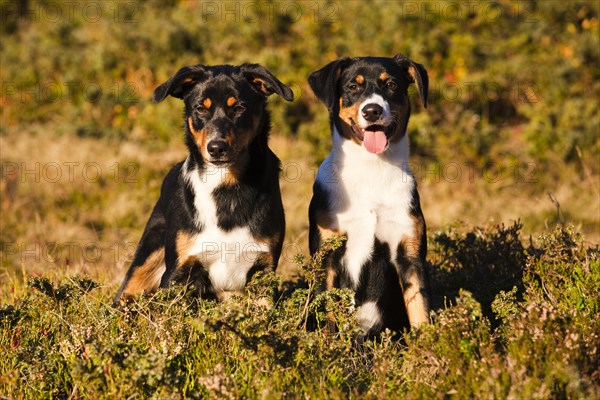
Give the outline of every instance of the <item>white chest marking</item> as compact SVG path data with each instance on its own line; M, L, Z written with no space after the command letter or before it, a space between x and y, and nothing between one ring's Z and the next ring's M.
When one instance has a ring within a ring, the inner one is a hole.
M227 172L226 168L220 168L208 166L206 171L200 173L195 169L189 169L189 159L183 164L183 173L192 188L196 212L195 225L203 228L202 232L194 237L193 243L184 255L178 257L195 257L208 269L211 282L215 290L219 291L223 290L227 291L242 290L245 285L248 272L262 253L269 253L269 248L266 243L257 241L253 236L248 227L237 227L227 232L218 227L217 210L212 192L222 183Z
M347 235L346 251L342 260L342 265L350 275L355 287L358 283L362 267L371 257L374 246L374 238L389 245L392 261L396 261L397 246L404 237L413 235L414 223L410 216L414 179L408 165L408 140L406 136L398 142L391 144L384 154L378 155L367 152L363 147L343 138L334 130L334 142L332 152L319 168L316 180L328 192L330 217L333 222L329 229L334 230Z

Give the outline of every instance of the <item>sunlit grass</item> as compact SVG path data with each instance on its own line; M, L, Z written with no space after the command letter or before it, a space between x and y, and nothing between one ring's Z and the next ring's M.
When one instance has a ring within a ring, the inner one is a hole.
M598 374L600 251L582 244L581 238L570 229L558 228L530 242L521 238L518 225L460 232L450 230L428 238L434 244L429 269L436 300L431 325L407 334L402 341L396 341L386 332L377 340L358 344L350 291L341 290L320 294L311 290L320 267L318 260L301 262L306 278L292 284L273 274L260 274L251 282L246 295L220 303L198 300L192 292L178 286L138 298L118 310L109 305L117 285L105 284L113 278L105 271L95 271L95 279L75 275L63 267L51 267L40 276L27 274L3 280L2 289L0 344L4 354L0 362L0 394L12 398L123 398L127 397L244 398L344 398L364 395L369 398L426 398L455 395L459 398L594 398L599 395ZM322 328L326 318L338 327L335 333Z

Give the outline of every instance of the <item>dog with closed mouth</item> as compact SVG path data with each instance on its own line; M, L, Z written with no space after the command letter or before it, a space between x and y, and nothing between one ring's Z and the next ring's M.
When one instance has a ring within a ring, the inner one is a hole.
M268 96L275 93L290 101L294 100L292 90L283 84L267 69L257 64L244 64L239 66L224 65L214 66L197 65L184 67L155 90L153 101L160 102L170 95L183 100L185 106L184 117L185 142L189 151L187 158L173 167L164 179L159 198L151 214L135 253L132 263L114 300L115 304L142 292L150 292L175 282L193 285L201 296L218 299L232 292L241 291L256 271L275 271L281 252L285 227L285 220L279 185L280 161L268 146L270 115L266 106Z
M416 326L429 322L429 302L427 278L425 269L426 247L426 228L415 180L409 168L409 142L406 131L410 113L408 86L414 82L424 108L427 104L428 76L424 67L401 54L392 58L374 57L340 58L310 75L309 83L316 96L329 110L333 141L332 151L319 168L313 188L313 195L309 209L309 243L311 255L318 250L323 240L335 235L345 235L347 239L342 247L333 252L326 261L326 288L350 288L354 290L358 322L366 336L372 336L387 328L398 331L405 327Z

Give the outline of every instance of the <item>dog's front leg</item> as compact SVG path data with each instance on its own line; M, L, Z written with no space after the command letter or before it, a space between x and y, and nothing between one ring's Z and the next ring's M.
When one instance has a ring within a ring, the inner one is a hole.
M424 262L418 257L409 255L405 253L405 255L399 259L399 273L400 285L403 291L403 297L410 325L415 327L425 323L429 323L429 298L427 280L424 268Z
M162 277L160 285L161 288L168 288L176 276L176 271L178 268L178 258L174 239L167 237L167 240L165 240L165 271Z
M190 255L190 251L193 241L193 237L181 231L167 240L165 246L165 257L166 271L161 282L161 287L165 288L174 283L186 285L192 285L200 296L204 298L215 298L216 294L211 283L208 271L199 259L195 255Z

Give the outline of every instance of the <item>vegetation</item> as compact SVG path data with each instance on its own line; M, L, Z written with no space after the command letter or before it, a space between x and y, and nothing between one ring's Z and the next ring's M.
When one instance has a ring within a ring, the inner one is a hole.
M435 245L430 270L437 301L432 324L407 334L402 341L394 340L388 331L379 340L358 344L356 327L352 319L352 295L347 289L317 294L313 279L319 275L321 253L312 260L298 259L308 280L283 284L275 274L258 275L247 289L248 294L219 304L200 300L180 286L135 300L122 310L109 306L114 287L80 276L64 276L64 271L13 279L0 312L3 327L0 342L4 355L0 363L0 393L17 398L127 398L133 395L156 398L340 398L364 396L371 398L596 398L600 395L599 374L600 249L583 246L580 237L567 228L558 228L525 245L519 237L519 224L463 232L449 231L429 237ZM307 329L306 321L324 321L327 313L339 329L335 334L319 328ZM457 288L453 282L462 282L473 287L473 292ZM340 243L329 243L321 252L328 251ZM502 287L494 284L498 275L502 277ZM476 275L484 267L489 273ZM50 275L59 272L58 280Z
M125 398L129 397L298 398L599 398L600 307L600 153L599 116L600 92L600 9L596 1L412 1L408 2L314 1L108 1L0 0L0 108L0 351L0 398ZM286 242L277 274L257 276L244 296L222 304L200 301L180 286L137 299L122 310L111 307L109 302L124 274L169 167L185 157L178 100L172 98L159 105L151 103L152 90L184 64L262 63L293 88L297 100L289 104L273 97L269 105L273 115L272 146L283 162L282 190L287 220ZM315 292L315 279L321 274L319 261L300 256L307 253L307 209L316 168L328 152L331 143L326 110L312 95L305 78L313 71L340 56L404 54L425 65L430 77L430 103L425 111L415 96L409 129L415 173L428 226L429 271L434 309L433 324L396 340L387 332L379 340L357 344L349 291ZM322 322L332 314L339 331L326 333Z
M38 3L2 1L5 18L2 43L5 120L4 133L9 126L52 121L56 129L81 136L126 138L130 140L168 142L176 133L173 128L180 125L179 116L167 107L157 107L150 102L150 92L183 65L258 62L273 70L285 82L293 86L298 99L291 107L274 100L274 123L280 135L294 135L313 144L319 158L326 154L329 132L323 110L309 90L306 79L311 72L340 56L407 54L427 67L430 77L431 106L428 112L419 112L410 128L415 150L431 159L443 161L499 162L500 156L508 161L578 160L577 149L589 156L600 151L597 116L600 81L597 63L600 27L597 2L548 2L544 1L476 3L445 1L398 4L381 1L369 4L361 2L238 2L234 4L194 1L138 1L119 6L118 2L63 3L45 0Z

